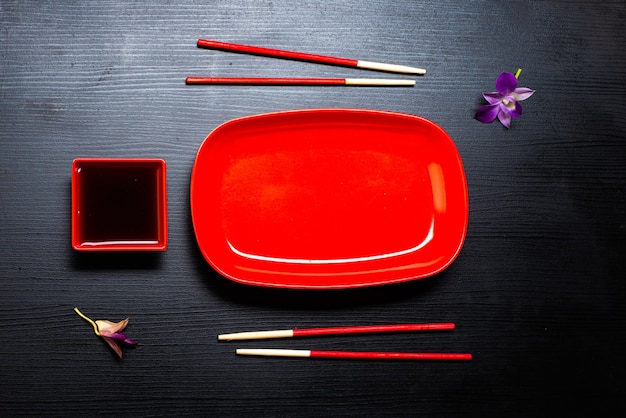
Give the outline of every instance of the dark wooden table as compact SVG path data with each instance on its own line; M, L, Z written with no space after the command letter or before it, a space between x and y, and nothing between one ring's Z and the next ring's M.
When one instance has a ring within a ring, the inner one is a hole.
M623 346L626 314L626 3L622 1L315 1L257 0L150 2L104 1L60 2L0 1L0 360L0 415L271 416L604 416L624 411L626 368ZM199 252L190 220L189 182L196 151L207 134L221 123L237 117L281 110L330 107L391 110L425 116L444 128L457 144L466 172L470 203L468 236L459 257L448 269L434 277L405 284L357 290L322 292L273 290L236 285L212 271ZM169 246L165 254L79 255L70 246L71 161L77 157L156 157L166 159L169 208ZM458 328L452 333L378 335L278 341L270 345L285 348L472 352L475 359L468 363L399 362L244 358L235 356L233 344L216 342L216 334L254 329L439 321L454 321ZM186 75L352 77L391 76L373 72L198 49L198 37L424 67L429 71L413 88L185 86ZM484 102L480 92L493 90L498 73L523 68L520 84L537 90L509 129L476 121L472 116ZM119 320L130 315L129 335L141 344L120 361L72 310L75 305L95 319Z

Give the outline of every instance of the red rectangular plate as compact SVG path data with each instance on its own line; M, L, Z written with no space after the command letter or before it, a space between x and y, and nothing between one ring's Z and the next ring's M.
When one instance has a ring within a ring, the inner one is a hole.
M468 217L468 198L463 166L455 145L443 129L429 120L414 115L368 110L344 109L317 109L280 112L240 118L222 124L207 137L199 149L193 168L190 193L193 224L200 250L212 267L225 277L240 283L283 288L317 289L350 288L402 282L431 276L448 267L460 252L466 233Z

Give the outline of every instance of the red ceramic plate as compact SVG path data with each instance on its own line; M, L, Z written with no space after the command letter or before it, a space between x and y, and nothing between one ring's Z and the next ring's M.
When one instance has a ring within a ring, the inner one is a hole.
M245 117L227 122L215 129L200 146L193 169L190 194L193 223L200 250L212 267L225 277L244 284L286 288L315 289L350 288L408 281L434 275L449 266L459 253L465 237L468 218L468 199L464 172L458 151L446 132L431 121L412 115L368 110L323 109L290 111Z

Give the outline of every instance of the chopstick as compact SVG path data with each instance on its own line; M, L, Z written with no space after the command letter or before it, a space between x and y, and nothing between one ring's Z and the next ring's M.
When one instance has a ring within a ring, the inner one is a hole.
M258 55L319 63L342 66L382 71L423 75L427 72L423 69L414 67L353 59L336 57L269 48L247 45L223 42L213 40L199 39L197 43L198 47Z
M270 349L236 349L236 355L257 356L288 357L313 358L332 358L355 359L413 360L434 361L468 361L472 359L472 355L467 353L420 353L398 352L357 352L335 351L311 350Z
M260 331L244 332L218 335L218 340L244 340L278 338L304 337L310 336L368 333L453 330L455 323L427 323L425 324L399 324L317 328L295 329ZM315 358L371 359L394 360L450 361L468 361L472 359L472 354L464 353L427 353L405 352L368 352L282 349L236 349L236 355L255 356L286 357Z
M415 80L376 79L366 78L273 78L251 77L214 77L190 76L186 78L186 84L237 85L306 85L329 86L345 85L346 86L384 86L388 87L395 86L399 86L410 87L415 85Z
M218 335L218 340L248 340L259 339L282 338L303 337L329 335L339 335L363 333L405 332L452 330L456 327L454 323L428 323L426 324L404 324L361 326L336 327L320 328L294 329L259 331L243 332Z

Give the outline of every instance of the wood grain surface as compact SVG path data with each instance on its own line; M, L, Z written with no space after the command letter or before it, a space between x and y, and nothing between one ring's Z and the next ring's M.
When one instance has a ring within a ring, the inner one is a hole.
M617 1L312 1L262 0L129 2L120 0L65 2L1 0L0 9L0 416L27 416L389 416L621 416L626 394L626 367L623 350L626 315L626 2ZM435 277L406 284L348 291L304 292L245 287L222 278L206 264L196 245L189 208L189 181L195 155L203 139L220 124L237 117L280 110L329 107L382 109L421 115L442 126L457 144L466 171L470 204L468 237L457 261ZM75 157L153 157L166 159L169 219L169 248L162 254L79 254L70 249L70 164ZM195 44L201 38L421 67L428 71L409 89L278 86L185 86L187 75L246 77L395 77L384 73L200 49ZM442 333L342 336L255 343L218 343L217 334L252 330L401 323L456 322L456 330ZM332 350L471 352L475 357L468 363L446 363L235 357L235 349L257 347ZM519 84L536 90L508 131L496 122L485 126L472 118L500 72L523 68ZM75 305L94 319L131 320L126 333L140 344L120 361L72 309Z

